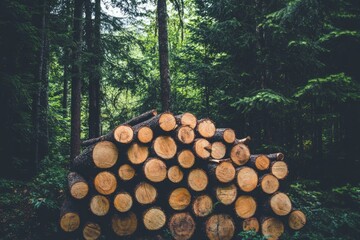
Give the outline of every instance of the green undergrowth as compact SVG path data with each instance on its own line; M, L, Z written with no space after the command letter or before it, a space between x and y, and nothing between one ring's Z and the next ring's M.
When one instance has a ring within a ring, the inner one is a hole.
M0 179L0 219L1 223L0 230L1 234L0 239L22 240L51 239L57 239L59 208L61 204L66 186L67 160L61 157L56 157L46 160L42 163L42 167L38 175L28 182L11 180ZM360 185L350 185L350 184L338 187L326 188L318 181L303 180L292 183L289 188L289 193L293 201L295 207L304 211L307 216L307 224L301 231L293 232L287 229L282 239L317 239L344 240L357 239L360 235ZM236 235L236 239L251 239L258 240L265 238L253 232L240 232Z

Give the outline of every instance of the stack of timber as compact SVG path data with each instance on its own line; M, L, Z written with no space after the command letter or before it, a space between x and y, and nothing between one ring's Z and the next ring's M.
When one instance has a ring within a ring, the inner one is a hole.
M106 135L83 142L84 151L72 161L72 169L68 176L68 193L60 212L60 226L68 239L98 239L102 236L112 239L122 237L129 239L157 239L165 233L168 235L165 239L171 238L176 240L197 239L224 240L235 239L238 232L253 230L261 233L268 239L278 239L285 230L300 230L306 224L306 216L301 210L295 209L288 195L281 190L280 186L288 174L288 169L282 153L264 154L251 154L248 145L250 137L239 139L231 128L217 128L211 119L198 119L191 113L176 115L169 112L158 114L155 110L151 110L115 128Z

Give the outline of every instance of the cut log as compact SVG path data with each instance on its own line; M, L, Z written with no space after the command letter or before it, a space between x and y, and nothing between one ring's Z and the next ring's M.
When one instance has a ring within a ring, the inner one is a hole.
M237 196L237 188L235 184L230 184L232 185L224 186L218 186L216 189L216 197L220 203L221 203L224 205L228 205L232 204L235 200Z
M276 215L283 216L287 215L291 212L292 208L292 204L290 199L286 194L281 192L277 192L270 197L268 205L269 205L272 210Z
M118 157L118 150L116 146L111 142L107 141L103 141L87 148L79 155L73 160L73 165L74 169L82 173L86 172L86 170L98 168L105 169L110 168L116 164Z
M218 164L212 164L208 165L210 174L213 174L218 181L222 183L228 183L232 181L235 177L236 172L235 168L231 162L225 161L223 161Z
M284 159L284 154L280 152L279 153L275 153L267 154L265 156L271 161L283 161ZM261 155L262 155L264 154L258 154L256 155L251 155L251 158L255 158Z
M252 168L248 167L242 167L238 169L237 170L237 183L241 190L245 192L250 192L254 190L257 186L258 182L258 176L257 174Z
M299 230L305 226L306 222L306 217L304 213L302 211L298 210L295 210L290 213L288 220L289 227L294 230Z
M116 142L124 144L128 144L129 143L133 140L134 134L132 127L129 125L121 125L116 128L115 127L114 134L114 138Z
M177 140L182 143L185 144L189 144L193 142L195 138L195 134L193 129L191 127L187 126L181 126L176 130L176 134L175 135Z
M193 219L189 213L177 213L172 216L169 221L168 226L169 224L169 229L172 236L175 240L187 240L191 238L194 233L196 227L195 223Z
M110 207L110 203L107 197L100 195L96 195L92 197L90 201L90 211L97 216L105 216L109 211Z
M206 233L207 237L211 240L229 240L233 238L235 231L235 224L233 220L229 215L222 214L218 214L210 217L206 222Z
M191 201L191 196L189 191L185 188L178 188L174 190L173 190L170 195L169 198L169 205L175 210L182 210L188 207Z
M287 164L283 161L274 161L273 163L272 161L270 168L270 172L276 177L281 180L285 179L288 174L288 168Z
M194 211L195 216L199 217L203 217L207 216L212 212L213 208L213 202L210 196L208 195L200 195L202 196L198 196L194 201L192 205L193 213Z
M188 126L192 128L192 129L196 129L195 128L197 124L197 118L191 113L187 112L180 115L177 115L176 118L178 125Z
M193 150L194 152L199 158L206 159L210 157L211 150L211 146L210 142L205 139L201 138L197 139L196 138L193 146Z
M284 224L278 219L270 217L266 218L264 218L261 223L261 227L262 233L268 240L276 240L280 238L280 237L284 232Z
M175 116L172 113L168 112L164 112L149 119L149 120L142 122L137 125L142 126L146 126L150 127L153 131L158 132L160 129L160 131L169 132L175 129L177 125L176 122Z
M205 171L201 169L195 169L191 170L188 176L188 184L191 189L195 191L202 191L207 187L208 183L208 177Z
M283 216L287 215L291 212L292 208L292 204L290 199L286 194L281 192L277 192L271 196L268 203L270 207L275 214L279 216Z
M216 141L224 141L226 143L231 144L235 142L236 138L235 131L233 129L229 128L220 128L216 129L216 131L214 137L213 135L213 140Z
M244 144L242 143L238 143L233 146L230 153L230 157L234 164L238 165L239 166L243 165L247 163L250 157L250 151L248 147Z
M79 212L77 208L73 202L69 199L67 199L69 198L65 199L62 206L60 210L60 226L63 231L68 232L73 232L79 228L80 224L80 217Z
M166 216L164 212L164 211L157 207L153 207L147 210L146 210L143 216L143 222L146 229L152 231L161 229L165 224L166 222Z
M247 145L248 145L251 140L251 138L252 137L248 136L242 139L235 139L235 140L234 144L238 144L241 143Z
M115 208L120 212L122 213L126 212L130 210L133 204L133 200L130 194L126 192L120 192L115 196L114 201L113 203Z
M224 158L224 157L226 153L226 145L221 142L213 142L211 145L211 157L215 159L220 159Z
M136 215L132 212L128 212L130 213L122 214L117 214L113 215L111 222L112 228L115 234L119 236L129 236L133 234L136 230L137 229L138 221Z
M117 186L117 181L114 174L111 173L107 171L104 171L97 174L94 180L94 185L96 190L100 193L104 195L108 195L113 193L115 190Z
M128 147L127 155L130 162L136 165L143 163L148 157L149 155L149 150L147 146L145 145L134 142L134 144L133 142L129 148Z
M71 196L76 199L82 199L87 196L87 195L89 191L89 187L86 181L82 176L75 172L70 172L68 175L68 185L70 192Z
M155 110L151 110L149 111L144 113L124 123L126 125L134 126L135 125L139 123L149 119L154 116L157 115L157 111ZM95 138L83 141L81 145L87 147L85 146L89 146L101 141L110 141L114 139L114 130L109 133L110 134L105 135Z
M262 176L259 181L260 182L260 186L263 192L267 193L268 194L272 194L278 191L280 185L278 180L274 175L270 174L266 174Z
M163 161L156 158L150 158L144 163L143 168L144 174L147 179L153 182L161 182L166 179L167 174L167 170L166 165Z
M167 160L173 158L176 154L177 150L177 146L173 138L169 136L159 136L153 141L153 145L152 148L156 155L162 158Z
M151 142L153 138L154 134L152 129L150 127L146 126L139 126L137 125L133 127L134 131L135 138L140 142L145 144Z
M255 200L252 196L244 195L238 197L235 203L235 211L237 215L241 218L245 219L254 216L255 213L257 208L257 204Z
M250 217L252 218L248 218L243 221L242 225L242 229L245 231L252 231L259 232L260 226L258 219L254 217Z
M196 129L200 136L204 138L212 138L215 134L216 129L215 125L213 121L207 118L206 119L202 119L198 121Z
M83 237L86 240L96 240L100 237L101 233L101 228L99 224L91 222L87 222L84 226L82 231Z
M187 169L192 167L194 165L195 161L195 157L192 151L187 149L184 149L179 152L177 156L177 160L180 166Z
M270 165L270 159L265 155L262 154L258 155L251 155L250 158L250 162L249 160L250 165L259 170L262 171L269 169Z
M135 197L137 201L141 204L149 204L154 203L157 197L157 191L155 187L150 184L143 182L139 184L138 184L135 189Z
M119 167L118 174L120 178L121 179L125 181L132 180L135 175L135 169L131 166L128 164L124 164Z
M183 177L183 173L179 166L173 166L171 167L170 167L167 173L168 179L172 182L174 183L178 183L182 181Z

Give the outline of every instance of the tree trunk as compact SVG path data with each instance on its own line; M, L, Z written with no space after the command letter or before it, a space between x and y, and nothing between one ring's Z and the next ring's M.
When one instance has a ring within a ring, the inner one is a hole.
M162 111L166 111L170 110L170 79L169 62L168 41L167 18L167 7L166 0L158 0L157 7L158 29L159 56L160 75L161 83L161 95Z
M74 8L73 31L73 43L72 60L73 58L72 66L72 70L71 109L71 129L70 152L70 159L74 159L80 152L80 145L81 109L81 50L82 20L83 4L83 0L74 0Z

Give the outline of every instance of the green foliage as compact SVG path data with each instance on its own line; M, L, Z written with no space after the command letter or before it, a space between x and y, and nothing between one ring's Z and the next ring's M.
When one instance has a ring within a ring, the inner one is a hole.
M261 234L254 231L243 231L239 233L238 232L237 236L239 239L248 240L266 240L266 237L262 235Z

